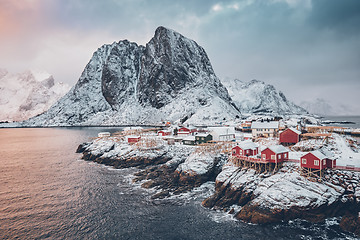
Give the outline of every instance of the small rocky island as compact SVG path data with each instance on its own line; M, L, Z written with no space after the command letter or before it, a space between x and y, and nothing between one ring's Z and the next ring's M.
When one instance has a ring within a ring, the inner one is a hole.
M276 169L268 170L237 166L230 158L233 145L228 143L213 142L194 146L174 143L174 138L169 145L169 139L158 136L156 132L147 131L141 133L139 138L133 142L132 136L121 133L112 136L100 137L79 146L77 152L83 154L82 159L119 168L137 167L139 169L134 175L133 182L139 182L143 188L153 188L159 190L151 197L155 199L164 198L190 191L204 183L210 181L215 182L215 193L202 201L202 205L208 208L225 211L240 220L251 223L262 224L274 223L299 218L314 222L320 222L331 217L342 217L340 225L342 229L360 235L360 223L358 213L360 209L360 172L332 169L325 170L322 178L318 179L304 176L300 173L299 164L291 161L285 162Z

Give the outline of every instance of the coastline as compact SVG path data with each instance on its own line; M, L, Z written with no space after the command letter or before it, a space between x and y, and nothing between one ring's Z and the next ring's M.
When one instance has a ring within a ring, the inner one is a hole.
M166 146L150 149L143 149L121 142L121 138L111 138L104 139L97 139L80 145L76 152L83 154L83 159L119 168L136 167L140 170L134 175L133 182L139 182L143 188L153 188L159 190L152 198L159 199L187 192L207 181L215 181L215 194L203 200L203 206L212 209L227 212L239 220L251 223L262 224L276 223L300 218L313 222L320 222L335 216L345 219L340 225L344 230L356 233L360 230L360 225L356 225L356 213L360 211L360 173L353 173L340 170L328 171L327 176L321 183L301 177L294 163L288 163L277 172L268 173L232 166L227 161L227 157L218 152L211 155L203 155L201 151L196 151L197 147L183 146ZM346 225L344 221L353 222L352 226ZM293 188L284 187L289 185Z

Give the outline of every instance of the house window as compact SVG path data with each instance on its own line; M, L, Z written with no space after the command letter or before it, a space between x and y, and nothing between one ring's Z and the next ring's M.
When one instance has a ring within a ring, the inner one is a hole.
M262 154L262 158L265 159L266 159L266 154Z
M243 152L244 151L240 150L240 154L243 154Z
M273 160L277 159L275 157L275 155L271 155L271 159Z
M249 153L249 150L246 150L246 153Z
M323 162L323 165L326 165L326 160L324 158Z
M236 150L233 150L233 154L236 154Z
M314 164L315 166L319 166L319 160L314 160Z
M284 157L287 158L287 153L286 154L285 152Z
M302 164L306 164L307 162L307 160L306 159L302 159Z

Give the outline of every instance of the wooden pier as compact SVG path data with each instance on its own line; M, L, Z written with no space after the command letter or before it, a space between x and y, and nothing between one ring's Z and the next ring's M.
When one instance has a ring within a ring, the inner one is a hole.
M282 166L282 162L276 163L271 163L270 161L259 158L242 156L232 156L231 155L230 160L235 166L243 168L251 168L259 172L270 172L279 170Z

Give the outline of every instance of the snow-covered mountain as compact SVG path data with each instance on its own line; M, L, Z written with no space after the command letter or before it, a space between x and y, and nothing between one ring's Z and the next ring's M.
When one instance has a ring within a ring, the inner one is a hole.
M302 101L299 105L308 111L309 113L318 115L323 116L330 116L345 115L349 115L353 114L353 111L346 106L338 104L338 105L331 104L327 101L321 98L318 98L312 101Z
M156 29L154 37L144 46L125 40L100 47L93 55L75 86L60 100L45 113L22 123L26 125L57 126L66 125L100 125L123 124L151 124L166 120L175 121L179 120L194 124L209 123L225 119L232 119L241 114L232 101L227 91L215 74L205 51L195 41L191 40L172 30L162 27Z
M285 95L281 92L276 90L273 85L267 84L262 81L257 80L253 80L249 82L243 81L236 79L225 79L222 81L225 87L226 86L231 97L236 105L241 111L243 113L270 114L277 114L281 115L288 114L306 114L306 110L296 105L292 102L286 99Z
M8 73L8 71L4 69L0 69L0 121L22 121L42 113L47 110L71 88L67 84L55 82L53 77L49 73L34 71L26 71L22 73L14 74Z

